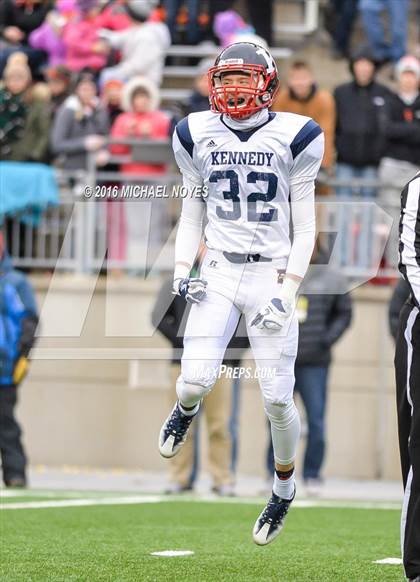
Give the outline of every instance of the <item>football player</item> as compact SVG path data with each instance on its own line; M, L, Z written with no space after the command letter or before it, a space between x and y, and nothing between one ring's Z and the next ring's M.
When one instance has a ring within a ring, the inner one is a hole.
M188 429L199 409L201 401L214 385L226 347L236 327L241 313L245 315L251 347L258 369L269 368L275 373L262 374L259 380L265 411L270 421L275 459L275 470L272 495L253 527L253 540L260 545L269 544L280 532L295 493L294 464L300 431L300 420L293 400L294 370L298 339L298 325L294 312L297 292L310 262L315 236L314 183L323 157L324 140L321 128L310 118L290 113L274 113L269 110L279 84L277 67L270 53L256 44L240 42L223 49L208 73L211 111L192 113L177 124L173 138L173 149L189 195L184 199L175 247L175 265L173 291L193 304L186 327L180 377L177 381L178 401L162 427L159 437L159 449L162 456L171 457L177 454L185 441ZM205 230L206 253L199 278L191 278L190 273L202 236L202 224L205 214L207 219Z

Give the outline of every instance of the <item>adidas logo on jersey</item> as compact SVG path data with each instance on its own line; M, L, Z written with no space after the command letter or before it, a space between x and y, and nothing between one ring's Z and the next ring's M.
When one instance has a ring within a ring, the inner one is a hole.
M215 140L210 140L207 144L206 148L207 147L215 147L218 145L213 141Z

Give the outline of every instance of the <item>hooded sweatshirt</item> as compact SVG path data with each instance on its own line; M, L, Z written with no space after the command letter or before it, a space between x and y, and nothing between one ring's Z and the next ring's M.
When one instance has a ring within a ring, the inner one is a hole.
M122 105L125 112L119 115L116 119L111 130L111 137L115 139L122 138L157 139L163 139L168 137L170 128L170 118L164 113L157 110L159 103L158 91L155 85L148 79L142 77L138 77L127 83L124 88L122 100ZM121 169L123 173L140 174L160 174L165 172L165 166L161 164L149 164L137 162L122 164ZM150 94L150 106L149 111L142 113L137 113L133 111L132 104L132 98L133 92L138 88L143 88ZM131 149L129 145L112 144L110 149L113 155L126 155L130 154ZM144 126L149 127L151 132L146 135L143 134L142 129Z

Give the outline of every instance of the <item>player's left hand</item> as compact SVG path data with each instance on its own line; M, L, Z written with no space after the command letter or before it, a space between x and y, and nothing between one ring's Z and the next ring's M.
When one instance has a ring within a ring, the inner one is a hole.
M176 279L174 282L173 292L185 298L187 302L192 304L201 302L205 298L206 294L207 281L199 278L190 278L188 277L184 279Z
M293 313L295 306L294 304L278 298L273 298L264 308L259 311L252 321L250 325L262 330L277 331L282 329Z

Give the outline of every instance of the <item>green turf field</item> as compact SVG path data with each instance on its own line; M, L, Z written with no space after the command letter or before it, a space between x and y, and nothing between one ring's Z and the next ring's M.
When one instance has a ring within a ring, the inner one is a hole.
M152 581L179 582L224 581L363 582L404 581L401 566L373 564L374 560L399 556L399 511L392 509L362 509L331 507L296 507L292 509L284 531L278 539L267 547L256 547L252 541L250 532L262 506L254 501L217 502L175 499L161 502L112 505L111 500L121 501L121 496L106 496L106 505L87 505L83 507L53 507L38 509L4 509L5 505L34 501L46 503L57 500L78 500L81 496L89 504L105 494L25 493L21 496L5 498L0 514L1 542L1 561L0 581L5 582L134 582ZM165 550L192 550L193 556L167 558L151 556L151 552Z

